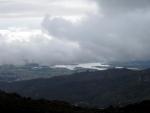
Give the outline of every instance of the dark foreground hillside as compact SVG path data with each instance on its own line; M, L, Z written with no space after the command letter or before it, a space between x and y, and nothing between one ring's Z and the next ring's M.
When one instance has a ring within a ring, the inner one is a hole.
M71 105L65 102L60 101L56 101L38 100L33 100L30 98L24 98L14 93L12 94L10 94L0 91L0 113L149 113L150 111L150 101L144 101L140 103L129 105L121 108L117 107L110 107L105 109L87 108L88 107L84 108L80 107Z
M77 107L75 107L72 105L71 105L68 103L61 101L49 101L41 99L42 100L33 100L30 98L25 98L18 95L14 93L9 94L4 92L0 91L0 113L82 113L80 112L85 113L88 111L88 112L92 111L89 109L85 109Z
M63 76L55 77L48 79L38 79L26 81L14 82L8 83L4 83L0 82L0 89L1 89L8 92L16 92L24 96L31 97L35 99L44 98L50 100L59 100L66 101L73 104L77 105L90 106L107 107L111 105L119 105L123 106L129 104L140 102L144 100L149 100L150 98L150 69L139 71L140 70L135 71L126 69L108 69L110 70L101 71L89 72L89 71L81 73L76 73L72 75L68 76Z

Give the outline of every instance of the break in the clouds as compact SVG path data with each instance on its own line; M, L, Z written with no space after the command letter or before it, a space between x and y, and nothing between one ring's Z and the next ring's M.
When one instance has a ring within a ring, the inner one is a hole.
M24 58L24 60L32 61L45 64L55 64L87 62L99 62L121 61L144 60L150 60L150 51L149 53L150 46L149 41L150 43L150 31L149 33L150 25L150 0L38 0L40 1L32 0L28 1L18 0L6 1L4 0L0 2L0 17L3 18L3 22L7 23L11 18L16 19L20 18L23 21L28 23L26 27L36 26L37 23L41 21L41 17L45 15L50 15L45 17L41 23L41 30L33 30L32 28L23 30L14 30L10 29L5 30L1 30L0 35L1 42L0 43L0 50L2 54L0 55L1 63L9 63L22 62ZM11 27L16 25L18 21L14 21L11 25L6 23L5 27ZM25 20L28 18L32 19L28 22ZM36 17L36 23L34 20ZM11 58L7 57L11 55Z

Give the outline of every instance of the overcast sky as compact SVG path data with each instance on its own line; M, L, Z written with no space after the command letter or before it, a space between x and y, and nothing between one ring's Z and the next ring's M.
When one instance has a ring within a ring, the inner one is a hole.
M149 33L150 25L150 0L0 0L0 64L13 63L18 64L22 63L26 60L43 64L49 64L47 65L58 64L65 64L85 62L100 62L123 61L150 60L150 31Z

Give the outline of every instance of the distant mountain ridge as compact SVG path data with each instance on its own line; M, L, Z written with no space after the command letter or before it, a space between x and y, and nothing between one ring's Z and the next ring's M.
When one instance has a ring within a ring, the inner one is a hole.
M40 78L50 78L55 76L66 75L70 75L74 73L90 71L95 71L100 70L98 71L105 70L114 68L118 69L119 68L123 68L123 67L115 65L111 65L99 63L83 63L79 64L65 65L61 65L45 66L34 63L27 63L29 64L21 65L0 65L0 81L9 82L25 80L28 80ZM127 67L128 69L137 70L140 68L131 67Z
M111 62L109 63L110 65L115 67L116 66L127 68L132 68L145 69L150 68L150 61L145 60L147 61L138 61L134 60L136 61L132 61L120 62Z

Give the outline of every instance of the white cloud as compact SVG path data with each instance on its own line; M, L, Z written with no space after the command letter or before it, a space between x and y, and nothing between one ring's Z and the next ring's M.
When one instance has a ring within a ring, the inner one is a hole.
M80 52L80 48L78 44L78 43L70 41L64 40L60 40L52 37L48 35L40 30L23 29L13 28L6 30L0 30L0 52L1 50L0 59L0 64L6 64L8 63L19 64L24 62L24 60L27 60L31 62L31 61L43 64L51 64L73 62L78 59L77 58L76 54L77 54Z

